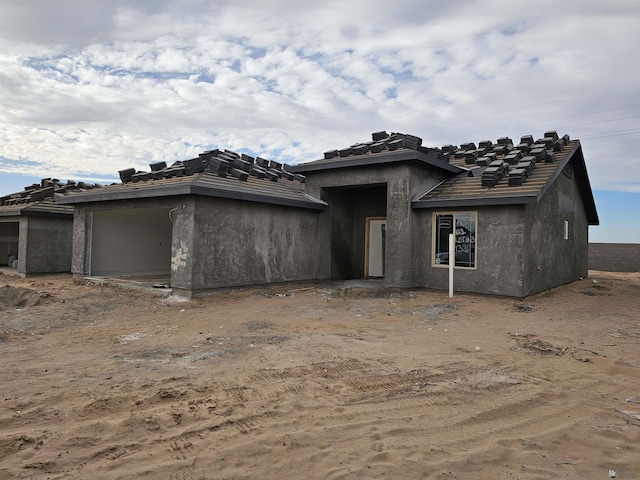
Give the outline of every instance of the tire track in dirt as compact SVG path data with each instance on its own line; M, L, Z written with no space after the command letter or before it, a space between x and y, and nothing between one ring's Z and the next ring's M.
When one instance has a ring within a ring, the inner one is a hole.
M583 377L563 379L582 393L569 402L563 393L544 393L548 385L540 382L526 381L537 386L538 393L531 397L531 384L526 394L516 384L506 383L475 391L461 384L463 379L473 373L469 368L444 373L410 372L406 374L370 375L369 364L363 371L352 367L342 368L338 365L332 365L332 372L343 374L349 372L348 378L331 378L335 382L342 381L344 389L334 400L340 408L302 408L294 414L303 416L313 411L315 430L322 429L328 438L334 438L332 431L352 430L355 434L376 429L384 433L385 442L373 440L370 449L378 454L394 448L392 443L401 437L419 438L441 451L465 449L470 452L486 448L486 437L496 437L496 444L501 438L516 435L526 427L527 437L538 436L552 431L564 429L597 412L597 407L584 408L584 402L589 403L602 393L593 393L597 382L590 382ZM229 422L226 426L234 425L241 435L259 428L285 429L296 422L290 411L247 420L240 418ZM327 377L322 375L327 365L299 368L296 372L319 384ZM285 373L274 371L257 373L266 382L268 378L296 378L290 370ZM348 448L349 436L340 440L336 432L334 448ZM470 393L475 393L476 407L471 413L465 408ZM279 395L287 396L296 393L282 390ZM440 389L432 392L422 390L432 386ZM318 387L317 394L327 396L326 391ZM311 377L314 369L321 377ZM505 397L505 389L515 390ZM414 456L417 451L408 449ZM306 384L305 389L314 387Z

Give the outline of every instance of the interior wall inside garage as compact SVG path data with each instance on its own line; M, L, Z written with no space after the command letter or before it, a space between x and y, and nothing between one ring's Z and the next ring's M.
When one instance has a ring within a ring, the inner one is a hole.
M18 254L19 236L19 222L15 221L9 222L0 222L0 265L4 266L8 265L10 258L17 258Z
M121 276L170 274L171 262L172 223L169 216L169 208L133 208L126 209L94 211L92 216L91 275L98 276Z

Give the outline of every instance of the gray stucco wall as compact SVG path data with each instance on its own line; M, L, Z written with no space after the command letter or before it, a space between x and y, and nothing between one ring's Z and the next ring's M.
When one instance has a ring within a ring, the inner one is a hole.
M415 260L416 251L415 246L418 225L415 212L411 207L411 201L418 195L439 183L444 177L440 170L426 165L404 163L398 164L307 172L307 186L314 195L320 196L330 204L326 212L320 214L320 241L322 245L320 252L320 265L324 268L323 275L341 278L339 273L327 271L336 259L335 244L333 255L331 246L332 230L343 224L346 230L348 223L354 224L352 219L361 217L363 213L337 220L336 216L348 215L342 211L341 204L332 204L331 197L327 195L327 189L342 187L355 187L369 185L386 185L386 246L385 285L395 287L413 287L418 285L418 270ZM351 278L361 278L364 274L364 269L360 267L361 263L354 262L358 265L358 272L352 270ZM351 249L355 255L361 256L359 247ZM357 227L362 229L364 239L364 224Z
M524 287L523 296L531 295L541 291L588 276L588 224L582 200L574 177L568 178L562 173L544 195L539 203L527 205L525 217L525 236ZM564 239L564 220L568 221L569 229L568 240Z
M75 280L80 280L85 276L90 274L90 237L86 236L90 232L91 226L91 211L87 208L83 206L75 206L74 211L72 241L72 252L71 271Z
M640 243L635 244L625 243L589 243L589 269L593 270L617 272L640 272Z
M22 219L20 230L20 238L18 262L18 272L26 275L40 273L54 273L69 272L71 268L72 242L72 231L73 221L71 216L53 217L28 216Z
M75 279L92 274L92 257L100 258L103 266L110 263L104 252L113 250L92 240L97 221L102 221L102 228L107 226L103 218L108 211L124 213L106 216L116 218L128 218L128 214L143 215L145 210L149 212L149 221L164 222L164 215L170 211L172 222L170 237L171 248L164 250L165 246L154 248L155 255L167 256L167 272L171 272L171 285L176 293L189 296L198 292L233 286L255 285L269 283L323 279L319 266L319 213L313 210L209 197L182 196L154 199L141 199L134 201L101 202L76 206L73 233L73 259L72 270ZM132 252L141 246L130 244ZM110 236L114 232L107 231L100 234ZM98 253L91 250L100 248ZM128 271L121 274L137 273Z
M319 273L318 242L319 232L318 211L218 198L196 197L193 207L176 212L174 228L174 246L172 254L172 288L177 289L191 289L193 294L211 289L292 281L312 280L322 278Z
M516 206L482 207L475 209L444 210L440 209L419 209L420 236L421 254L416 258L420 271L420 285L427 288L448 290L449 275L448 266L433 266L433 213L477 211L476 242L476 269L454 268L454 291L503 295L521 297L523 290L522 274L524 250L524 207Z
M178 291L182 290L190 294L192 286L194 265L197 265L197 260L192 259L191 252L195 252L195 221L194 223L196 201L195 197L188 197L183 200L178 209L172 213L173 225L171 255L171 282L172 288Z
M477 208L478 220L476 236L476 253L477 269L454 269L454 290L520 297L525 297L587 276L588 249L588 224L579 190L574 178L568 178L561 174L539 202L534 204ZM427 288L448 289L448 268L432 266L432 234L433 210L421 210L423 217L421 221L427 254L419 258L423 275L419 283ZM564 220L569 224L569 238L564 240Z

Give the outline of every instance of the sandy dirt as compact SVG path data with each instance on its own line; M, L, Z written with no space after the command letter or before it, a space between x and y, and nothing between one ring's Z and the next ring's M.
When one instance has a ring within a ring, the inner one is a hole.
M99 285L74 284L68 275L21 279L0 275L0 479L412 479L608 479L613 468L618 479L640 479L640 274L591 273L591 277L524 300L480 296L418 290L396 292L304 285L232 291L180 302L146 293Z

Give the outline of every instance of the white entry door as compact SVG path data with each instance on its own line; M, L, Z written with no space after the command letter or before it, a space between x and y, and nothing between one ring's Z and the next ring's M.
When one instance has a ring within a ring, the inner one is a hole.
M367 256L365 268L365 277L384 277L386 237L386 218L374 217L376 218L367 218Z

